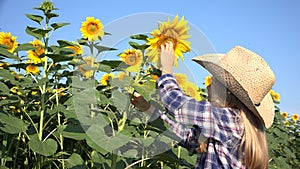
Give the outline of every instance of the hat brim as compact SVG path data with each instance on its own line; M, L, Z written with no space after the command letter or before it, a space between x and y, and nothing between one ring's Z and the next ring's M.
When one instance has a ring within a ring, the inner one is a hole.
M274 118L274 103L272 98L270 94L268 93L262 100L259 105L255 105L254 103L247 93L243 86L239 83L239 79L235 79L231 73L226 70L226 66L229 66L220 64L222 59L225 55L226 54L214 53L212 54L208 54L192 58L192 60L199 64L207 70L216 78L226 87L250 110L263 122L265 127L268 128L272 125Z

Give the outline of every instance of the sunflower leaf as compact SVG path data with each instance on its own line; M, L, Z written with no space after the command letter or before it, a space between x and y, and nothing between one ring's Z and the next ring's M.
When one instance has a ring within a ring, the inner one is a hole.
M57 43L61 46L59 47L73 46L77 46L77 45L69 41L63 40L57 40Z
M47 18L52 19L50 18L56 17L60 16L59 15L55 13L48 13L46 14L45 14Z
M58 62L69 61L73 59L73 57L64 55L56 54L48 54L47 56L51 58L55 63Z
M146 44L143 44L141 45L135 42L130 41L129 44L129 45L135 49L142 50L142 51L148 48L150 46Z
M144 34L136 34L138 35L133 35L129 37L132 39L143 40L147 42L148 40L147 41L148 36Z
M50 25L52 26L51 27L55 30L62 27L70 24L71 23L54 23Z
M25 44L20 44L15 50L14 52L25 51L30 50L34 50L35 49L33 45L29 43L23 43Z
M15 59L19 60L21 59L11 53L7 51L7 49L0 47L0 56L3 56L7 58Z
M49 32L52 30L50 29L48 29L44 30L46 29L41 29L27 26L26 31L26 33L30 35L36 37L34 38L40 39L44 36Z
M27 17L28 18L38 23L38 24L42 24L41 23L44 18L41 16L37 15L25 14Z
M117 68L123 63L122 61L112 60L104 60L98 63L101 64L102 64L110 66L112 69Z
M95 45L93 46L98 50L98 54L97 55L102 52L106 51L117 50L117 49L109 47Z

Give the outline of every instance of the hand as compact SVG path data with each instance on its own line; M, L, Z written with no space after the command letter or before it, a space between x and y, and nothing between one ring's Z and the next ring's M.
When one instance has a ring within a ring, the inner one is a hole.
M173 43L172 42L168 42L165 44L161 45L160 60L162 68L162 74L172 74L173 72L174 59L175 59Z
M151 105L150 104L149 102L145 100L143 96L138 93L134 92L131 99L131 103L136 107L142 111L144 112L149 109Z

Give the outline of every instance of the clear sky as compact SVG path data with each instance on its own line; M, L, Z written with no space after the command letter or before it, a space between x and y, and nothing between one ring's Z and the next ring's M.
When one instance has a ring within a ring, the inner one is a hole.
M186 20L205 35L218 53L225 53L236 45L240 45L250 49L261 55L270 65L276 76L277 80L273 88L277 92L281 93L281 100L280 107L282 111L286 111L291 114L295 113L300 114L300 94L298 86L300 82L300 78L299 74L300 70L299 64L300 60L300 0L262 0L251 0L246 1L228 0L224 1L218 0L203 1L197 0L184 1L174 0L153 0L149 1L133 0L111 0L107 1L95 0L82 1L76 0L53 0L56 7L60 9L58 12L60 16L53 21L60 22L69 22L72 24L55 32L54 38L60 39L75 40L81 37L80 29L81 23L88 16L93 16L100 19L104 25L105 31L114 34L118 33L107 30L105 26L117 21L124 17L139 14L150 13L185 16ZM20 43L30 42L34 39L25 33L26 26L36 26L33 22L26 18L25 13L39 14L31 8L39 6L42 0L0 0L0 31L9 32L18 37L17 41ZM138 23L130 22L131 25L120 25L120 30L145 24L140 22ZM191 47L198 51L202 48L200 46L195 45ZM198 44L197 40L193 39L192 44ZM149 27L149 32L153 29Z

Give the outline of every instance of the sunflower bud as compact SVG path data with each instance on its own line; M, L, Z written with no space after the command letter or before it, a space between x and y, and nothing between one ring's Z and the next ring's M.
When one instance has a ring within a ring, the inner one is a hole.
M54 8L54 4L51 2L47 0L43 2L42 2L40 7L44 12L45 13L50 13Z

